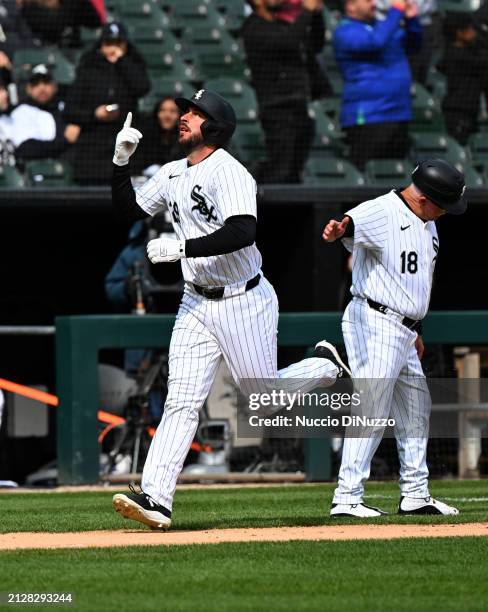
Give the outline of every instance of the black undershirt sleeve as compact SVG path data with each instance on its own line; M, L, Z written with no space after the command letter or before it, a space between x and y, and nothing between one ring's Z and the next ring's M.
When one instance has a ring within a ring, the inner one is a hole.
M354 222L352 218L347 215L344 216L349 218L349 222L344 233L343 238L349 238L354 236Z
M150 216L139 206L136 200L136 195L131 183L130 168L129 163L124 166L119 166L113 163L112 188L112 204L120 215L128 221L132 223L138 220L146 218Z
M227 254L251 245L255 242L257 225L256 218L251 215L236 215L227 219L223 227L208 235L197 238L186 240L185 247L185 251L186 257L206 257Z

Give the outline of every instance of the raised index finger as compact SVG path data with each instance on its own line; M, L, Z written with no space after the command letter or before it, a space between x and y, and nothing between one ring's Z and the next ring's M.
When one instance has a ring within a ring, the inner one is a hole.
M132 112L128 112L127 117L124 123L124 128L128 128L131 127L132 119Z

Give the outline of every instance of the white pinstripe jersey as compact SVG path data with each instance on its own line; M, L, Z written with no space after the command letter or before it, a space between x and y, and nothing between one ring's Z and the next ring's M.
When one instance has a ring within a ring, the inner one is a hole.
M346 213L354 222L354 238L343 238L343 243L353 254L351 294L354 296L371 299L402 315L418 320L426 315L430 299L434 269L440 243L434 221L425 222L415 215L394 190L387 194L370 201L364 202Z
M256 182L249 172L224 149L219 149L197 164L189 167L185 158L166 164L150 179L136 191L136 200L143 210L152 216L165 209L170 210L173 226L179 240L196 238L210 234L221 228L229 217L240 215L251 215L257 218L256 192ZM253 245L225 255L181 259L184 281L207 287L220 287L248 281L259 273L262 262L261 254L254 243Z

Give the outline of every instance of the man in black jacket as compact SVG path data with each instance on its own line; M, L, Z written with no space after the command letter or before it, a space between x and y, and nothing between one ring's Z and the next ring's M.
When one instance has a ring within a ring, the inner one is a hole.
M457 139L460 144L466 145L470 135L477 131L477 120L480 108L481 96L488 69L488 50L485 45L480 42L474 23L472 15L463 13L457 13L447 16L444 26L447 39L446 50L440 67L447 77L447 93L443 101L443 109L447 131L452 136Z
M276 13L281 7L283 0L248 0L254 11L243 24L242 33L248 63L251 69L253 84L257 95L261 122L265 133L268 162L259 174L257 182L280 183L299 183L314 133L314 124L308 113L307 104L310 99L310 83L307 68L307 56L320 52L325 42L325 29L322 11L323 0L302 0L304 9L293 24L276 17Z
M81 133L75 147L74 172L75 181L84 184L104 184L110 181L112 170L110 155L115 136L122 126L122 119L132 109L137 107L138 98L143 96L150 90L150 83L146 71L144 60L128 40L127 33L124 26L119 23L112 23L104 26L98 46L81 57L75 82L72 87L67 101L65 114L68 121L81 126Z

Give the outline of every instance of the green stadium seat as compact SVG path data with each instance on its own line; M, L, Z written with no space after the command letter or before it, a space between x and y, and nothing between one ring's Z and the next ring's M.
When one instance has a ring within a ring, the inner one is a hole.
M0 188L19 188L25 186L25 180L15 167L0 165Z
M478 188L483 187L484 182L483 175L479 172L469 163L456 163L455 165L458 170L464 172L466 185L469 188Z
M212 5L202 1L197 3L193 0L178 0L175 2L165 2L169 7L169 26L173 29L182 30L188 27L204 26L221 27L225 27L225 17L220 13Z
M140 2L137 0L112 0L115 16L128 26L131 25L138 25L151 24L155 26L165 27L169 27L170 21L168 17L160 8L157 3L151 0Z
M171 30L157 25L148 24L142 25L139 22L135 25L128 25L128 31L130 38L134 43L139 51L147 47L151 48L155 46L163 44L169 48L171 48L175 51L181 51L182 47L181 41L175 37Z
M215 3L217 10L222 13L225 20L225 26L227 30L234 32L238 31L246 17L246 4L245 0L217 0Z
M246 125L238 125L237 129L232 140L237 158L245 165L251 164L256 164L266 159L265 136L260 124L258 122Z
M215 26L203 25L187 28L183 31L182 36L186 46L190 47L194 51L200 53L217 52L243 55L239 43L224 30Z
M430 157L435 157L445 159L453 163L465 163L468 158L468 153L456 140L444 133L418 132L410 134L413 143L412 150L412 158L415 164Z
M310 117L315 121L315 132L326 136L333 140L343 139L343 134L337 121L325 113L322 105L320 101L316 101L309 104L308 109Z
M488 135L485 133L478 133L470 137L469 144L473 160L478 161L488 161Z
M391 187L395 185L399 186L407 186L411 181L411 173L413 168L410 162L406 160L394 159L381 159L377 160L371 160L365 164L365 173L368 183L374 185L379 185L392 188Z
M416 132L441 132L445 131L445 125L443 113L439 109L421 108L415 108L414 106L412 120L409 126L409 130Z
M232 78L245 79L249 77L249 70L244 60L232 53L223 53L219 50L214 52L196 53L192 56L191 61L194 67L194 80L206 80L222 76Z
M184 81L195 80L195 71L193 66L187 64L181 59L180 55L175 53L169 49L162 48L158 50L145 50L144 58L146 62L149 74L154 81L157 77L171 78Z
M14 71L15 79L21 81L27 80L33 67L39 64L45 64L49 68L57 82L64 85L69 85L73 83L75 76L75 67L59 50L52 48L31 48L27 49L21 49L15 52L14 57Z
M322 157L320 158L310 158L307 162L305 167L304 182L307 184L318 184L333 187L350 187L361 186L365 184L365 179L356 167L347 160Z
M455 12L459 12L466 13L473 12L480 8L480 0L439 0L438 7L440 11L452 13Z
M71 184L72 171L70 166L66 162L52 159L46 159L31 161L26 163L26 172L30 185L37 187L58 187L66 186Z
M167 95L175 97L181 96L186 97L191 97L195 91L195 88L189 82L176 80L171 78L158 78L153 81L153 86L150 93L141 99L139 100L138 107L139 112L144 113L151 113L158 102L162 97Z
M241 79L225 78L216 78L205 81L205 87L213 90L220 94L230 102L233 106L237 116L238 122L249 123L255 123L258 118L258 105L254 89Z

